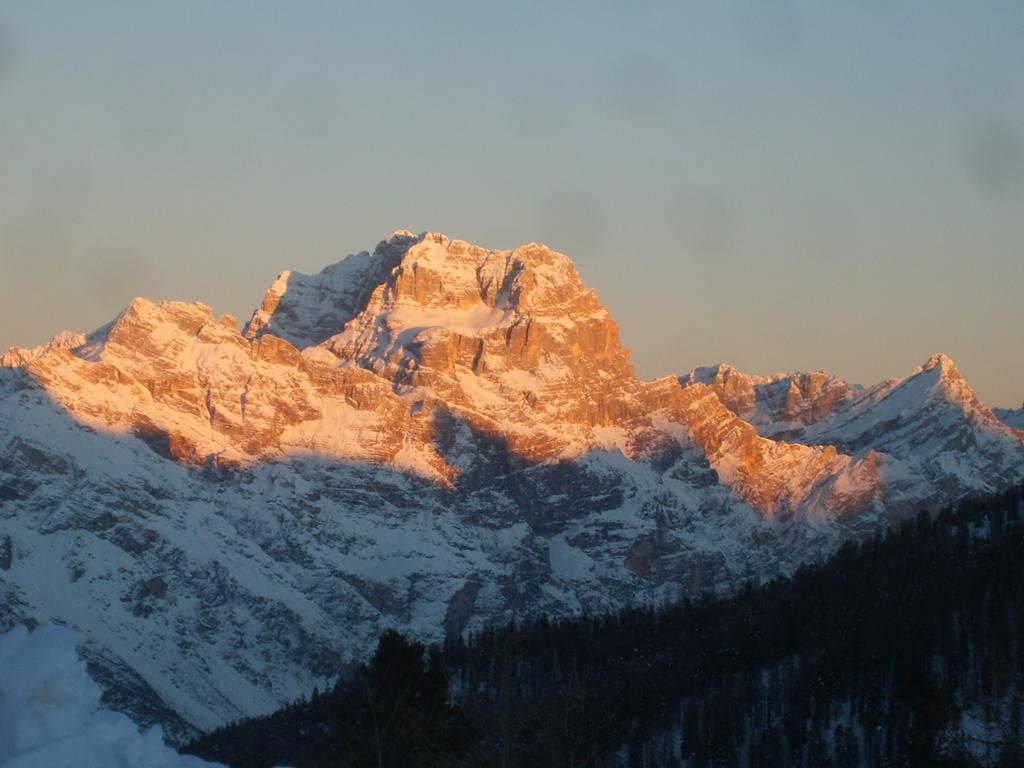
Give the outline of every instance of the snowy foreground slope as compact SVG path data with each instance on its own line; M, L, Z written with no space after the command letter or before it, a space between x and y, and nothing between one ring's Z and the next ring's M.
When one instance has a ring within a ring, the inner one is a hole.
M85 663L77 657L75 634L61 627L45 626L30 632L23 626L18 626L0 636L0 768L217 768L216 764L179 754L164 744L160 727L154 727L143 733L123 714L99 708L101 689L88 676Z
M614 321L565 256L538 245L494 252L440 235L397 232L373 251L348 258L316 275L281 274L245 328L200 304L136 300L111 323L87 336L65 333L35 350L11 349L0 366L0 630L23 620L66 623L85 635L83 649L113 704L178 736L262 712L333 681L341 668L366 653L382 630L393 626L428 641L515 617L599 611L709 590L723 593L828 554L845 538L877 530L891 517L1024 477L1024 437L980 405L950 363L936 357L908 379L861 392L823 373L754 379L712 368L646 383L635 376Z

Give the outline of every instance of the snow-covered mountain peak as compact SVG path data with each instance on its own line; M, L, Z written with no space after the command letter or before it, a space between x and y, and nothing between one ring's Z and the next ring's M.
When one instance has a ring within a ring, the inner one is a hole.
M11 347L0 357L0 367L6 367L11 368L22 365L30 359L42 356L54 349L65 349L72 350L82 347L86 342L86 338L82 333L66 330L58 333L47 342L30 349Z
M584 287L572 262L567 256L535 243L526 244L511 250L489 249L439 233L425 232L410 241L382 287L381 303L457 309L483 305L504 311L524 314L556 308L564 312L573 310L565 304L580 294L593 294Z
M891 481L906 486L898 495L925 498L924 491L954 487L988 493L1019 479L1024 468L1024 440L1022 434L1004 424L983 404L949 357L938 353L904 378L886 381L855 396L848 404L808 427L798 438L804 442L837 446L851 453L874 450L901 458L891 469ZM907 480L911 476L919 478L916 486Z
M908 378L918 375L926 375L929 381L940 384L943 391L949 396L957 398L966 397L973 400L973 391L951 357L943 353L937 353L930 358Z
M44 344L29 350L13 347L0 359L4 367L22 366L56 353L58 357L71 354L80 358L96 361L117 353L107 348L120 346L120 353L128 359L145 357L146 361L161 356L159 348L164 344L172 344L176 337L192 337L203 327L216 319L211 307L199 302L190 303L177 301L154 302L144 297L135 297L113 321L86 335L71 331L62 331ZM223 322L234 322L233 318L224 315Z
M955 362L949 356L942 352L938 352L930 357L920 368L926 371L938 368L944 373L954 373L959 374Z
M989 492L1017 479L1024 470L1024 434L1016 429L1018 414L1004 411L1000 417L983 405L949 355L935 354L904 377L891 379L867 389L851 388L840 378L821 372L809 374L785 374L769 377L749 376L728 366L697 369L679 379L682 386L688 390L704 384L712 388L723 404L765 436L811 445L832 446L854 456L863 456L874 450L887 457L881 469L890 503L897 506L904 499L924 499L955 488Z
M682 377L685 383L702 383L714 386L720 386L732 381L741 382L745 385L750 385L767 383L773 379L769 377L743 373L729 363L721 363L713 366L701 366L693 369Z
M166 301L156 302L144 297L135 297L115 320L108 333L108 339L130 329L135 326L168 323L188 332L193 332L206 323L215 318L212 308L201 302Z
M377 315L390 314L390 327L419 322L439 329L447 325L464 332L502 319L480 310L484 307L505 312L531 312L555 305L560 306L586 292L569 258L538 244L528 244L509 251L490 250L434 231L415 235L407 230L397 230L373 251L350 256L313 275L286 270L276 278L244 331L250 339L269 332L302 349L322 343L342 333L356 316L369 310ZM468 311L476 316L468 318L456 316L407 317L400 312L411 308Z
M300 349L318 344L338 333L362 309L373 290L384 281L419 237L405 230L398 230L378 244L372 254L366 251L351 255L311 275L289 270L281 272L266 293L260 306L253 314L244 331L245 337L254 338L269 333L285 340Z
M974 414L987 421L994 423L999 422L989 409L983 405L950 356L940 353L929 358L925 363L902 380L896 380L890 387L889 391L899 392L902 397L916 398L920 406L933 401L948 402L963 410L965 414Z
M627 351L621 346L617 327L595 293L584 285L568 257L535 243L508 250L491 250L437 233L425 233L405 243L387 274L367 293L359 311L321 345L342 361L353 362L403 386L437 386L438 377L457 377L461 368L476 376L505 371L533 371L529 389L536 390L537 378L563 382L587 369L595 382L609 376L633 379Z
M636 376L613 319L567 257L539 244L494 251L440 234L397 231L376 246L308 275L288 270L276 278L244 330L203 304L134 300L113 322L89 335L65 334L36 349L9 351L0 380L0 629L17 620L59 620L87 632L120 690L158 691L162 707L203 728L271 708L336 675L339 661L356 657L384 627L400 627L426 640L544 611L556 615L673 599L691 587L726 591L749 579L771 577L834 549L843 538L881 527L882 515L950 501L970 491L1019 481L1024 474L1022 436L988 418L952 364L937 356L909 376L863 392L824 372L750 376L724 365L645 383Z

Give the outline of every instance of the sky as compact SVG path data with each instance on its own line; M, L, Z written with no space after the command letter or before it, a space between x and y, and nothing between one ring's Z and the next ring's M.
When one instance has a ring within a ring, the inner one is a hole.
M863 385L908 373L938 350L951 355L987 405L1019 407L1024 397L1024 5L1018 0L664 0L591 0L587 2L208 2L0 0L0 348L39 344L61 329L90 330L113 318L134 296L201 301L245 320L280 270L316 271L350 253L368 250L395 229L430 230L498 249L539 241L568 254L617 319L640 375L649 378L724 361L750 373L826 369Z

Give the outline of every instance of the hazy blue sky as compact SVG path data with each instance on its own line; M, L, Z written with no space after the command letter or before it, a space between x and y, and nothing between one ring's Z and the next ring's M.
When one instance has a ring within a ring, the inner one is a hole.
M37 344L61 328L90 329L112 318L133 295L200 300L244 319L282 268L314 271L350 252L369 249L394 229L435 230L497 248L539 240L568 253L611 309L642 375L651 377L723 360L753 372L825 368L864 384L906 373L936 351L948 352L990 405L1020 405L1024 388L1024 1L870 0L726 0L698 3L622 0L602 2L73 2L0 1L0 346Z

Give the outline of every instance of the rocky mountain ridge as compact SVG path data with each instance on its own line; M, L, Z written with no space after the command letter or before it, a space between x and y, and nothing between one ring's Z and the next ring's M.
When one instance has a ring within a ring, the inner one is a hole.
M342 665L364 653L380 630L394 626L426 639L538 613L567 614L735 588L747 580L771 577L832 551L843 539L879 529L891 517L1024 478L1024 434L1007 427L980 403L947 358L938 356L906 378L860 392L826 373L750 378L726 366L648 382L636 376L613 319L567 257L537 244L496 252L438 234L402 232L313 276L285 271L278 277L245 327L201 304L135 300L113 322L88 335L63 334L35 350L9 349L0 370L0 628L17 620L59 621L82 631L109 690L139 721L160 721L179 734L262 712L330 680Z
M1024 406L1018 409L993 409L993 413L1008 426L1020 430L1024 430Z

